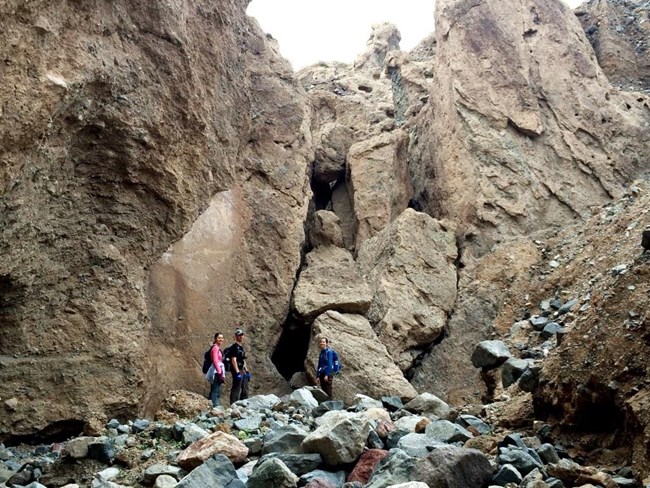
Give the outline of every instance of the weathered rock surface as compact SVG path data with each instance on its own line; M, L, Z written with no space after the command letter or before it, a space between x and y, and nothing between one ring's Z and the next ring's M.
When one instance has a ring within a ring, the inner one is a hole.
M184 469L189 470L195 468L216 454L221 454L227 457L233 463L239 463L244 461L248 454L248 448L238 439L232 435L220 431L216 431L206 437L195 442L180 453L177 459L178 464Z
M575 17L563 3L549 0L526 2L491 0L486 2L445 0L436 2L436 40L435 67L429 101L417 116L414 129L418 135L409 152L416 199L426 212L458 222L460 242L467 255L481 255L509 236L524 234L551 226L588 217L590 208L621 195L625 184L644 171L646 150L650 136L646 98L613 90L600 68Z
M334 377L334 397L352 403L357 393L363 393L376 398L384 394L397 396L409 400L417 395L415 389L408 383L399 369L393 362L385 346L379 340L367 320L362 316L328 311L317 318L314 322L305 365L306 370L313 376L316 369L319 352L318 340L321 335L328 338L332 347L337 350L343 366L341 374Z
M305 438L302 444L303 452L312 453L317 453L321 455L326 464L333 466L348 464L357 460L362 453L371 428L368 418L362 415L345 412L330 412L321 417L322 424Z
M0 275L3 366L0 375L5 397L30 398L9 415L0 415L0 429L26 434L57 420L86 418L91 411L105 411L112 416L155 411L166 391L180 386L206 389L195 364L219 323L228 328L239 323L250 325L251 346L261 353L250 356L251 369L258 372L259 383L250 385L253 390L264 384L282 392L285 383L267 358L289 308L289 299L300 257L309 189L306 177L311 154L308 111L303 93L292 81L292 70L245 11L245 4L225 1L157 4L140 1L97 1L89 3L4 2L0 43L4 49L3 87L17 87L0 91L2 148L0 174ZM203 213L192 236L170 249ZM205 263L197 274L197 261Z
M293 306L297 313L306 318L313 318L328 310L335 310L343 312L364 314L368 309L372 299L372 294L369 287L360 272L351 253L345 249L333 246L320 246L306 255L306 264L301 272L294 290L293 299Z
M412 195L411 183L408 171L406 149L408 145L408 136L403 130L397 130L378 135L357 143L350 147L347 166L347 181L356 223L356 233L355 240L357 248L368 238L374 236L405 210Z
M323 210L315 211L313 218L314 222L310 234L310 242L313 247L326 246L330 246L343 247L343 239L340 225L340 219L334 212Z
M648 92L650 88L650 52L648 48L648 37L650 33L650 7L642 2L635 2L604 0L605 1L586 2L579 6L575 12L593 48L600 66L610 81L624 89L644 91Z
M367 315L382 343L389 345L392 358L404 370L411 367L414 359L440 336L456 300L456 270L454 262L457 256L454 233L439 222L425 214L407 209L390 225L373 238L363 242L358 254L358 264L374 293L372 303Z

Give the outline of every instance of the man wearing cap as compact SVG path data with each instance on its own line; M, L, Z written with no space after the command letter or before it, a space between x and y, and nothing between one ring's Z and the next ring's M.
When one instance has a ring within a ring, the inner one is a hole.
M232 387L230 395L230 402L231 404L239 400L248 399L248 383L250 379L250 374L247 369L246 364L246 354L243 346L243 342L245 333L243 329L239 328L235 331L235 342L230 348L230 355L232 378Z

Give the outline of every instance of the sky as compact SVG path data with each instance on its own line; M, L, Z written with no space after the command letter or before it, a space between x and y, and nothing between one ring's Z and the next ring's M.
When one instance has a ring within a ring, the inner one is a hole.
M352 64L358 54L364 51L373 23L387 21L397 25L402 37L400 49L407 51L414 47L417 43L434 30L434 0L268 0L252 0L247 11L248 15L255 17L265 32L272 35L278 41L282 55L289 60L295 70L322 61L340 61ZM565 2L574 8L584 0L567 0Z

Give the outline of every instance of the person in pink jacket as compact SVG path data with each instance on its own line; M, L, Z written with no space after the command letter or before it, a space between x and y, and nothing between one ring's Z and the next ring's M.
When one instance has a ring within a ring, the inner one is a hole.
M212 375L211 388L209 397L214 407L220 405L220 400L221 386L225 380L225 372L221 347L224 340L224 335L220 333L215 333L214 340L211 350L212 366L210 368L214 370L214 374Z

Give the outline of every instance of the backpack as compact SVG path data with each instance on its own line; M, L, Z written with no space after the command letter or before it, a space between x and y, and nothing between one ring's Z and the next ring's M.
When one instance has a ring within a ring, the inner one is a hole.
M332 355L333 374L339 374L341 369L341 365L338 354L335 350L331 349Z
M202 369L203 374L207 374L207 373L212 365L213 364L211 355L211 351L214 346L213 344L204 354L204 359Z
M231 363L231 355L234 351L234 344L222 350L223 358L224 369L225 373L230 371L232 366Z

